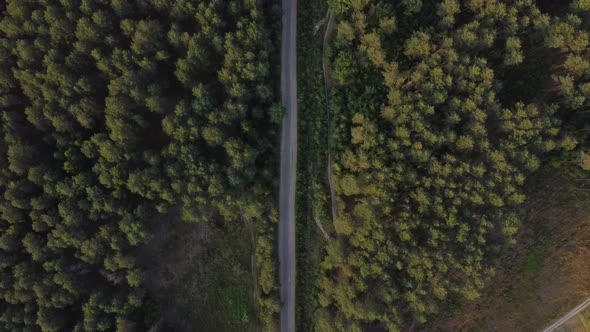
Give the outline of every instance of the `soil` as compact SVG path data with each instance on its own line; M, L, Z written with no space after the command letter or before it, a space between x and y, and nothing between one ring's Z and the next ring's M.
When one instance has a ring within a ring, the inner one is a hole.
M541 173L536 178L538 189L531 195L527 208L529 213L519 234L517 244L502 257L500 265L492 280L484 290L480 299L470 302L460 303L455 315L436 325L436 331L537 331L590 296L590 215L590 200L587 194L577 190L575 182L555 171Z

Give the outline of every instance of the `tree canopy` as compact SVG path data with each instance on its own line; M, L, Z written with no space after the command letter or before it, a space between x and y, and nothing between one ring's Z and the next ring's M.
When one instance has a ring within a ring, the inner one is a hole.
M61 1L7 1L0 6L0 193L0 329L14 331L112 331L134 323L138 330L148 330L151 323L142 308L146 291L142 284L143 272L134 255L135 248L150 241L150 223L163 213L176 210L188 222L222 219L226 222L260 222L261 241L273 236L270 218L273 213L274 142L278 127L272 122L274 94L271 77L271 41L259 1L137 1L65 0ZM263 267L261 309L271 322L274 311L274 270ZM273 250L260 248L260 264L273 264Z
M560 129L567 114L588 109L590 98L586 90L590 81L589 52L589 8L586 1L572 1L564 16L545 11L532 0L518 1L402 1L394 4L383 1L354 0L330 2L338 21L329 58L338 86L333 89L331 99L335 128L334 177L338 213L333 225L338 239L327 244L319 288L316 327L318 331L365 331L373 328L398 331L427 322L449 304L462 299L475 299L493 270L500 251L510 245L519 227L526 197L524 187L527 177L539 167L547 153L574 149L577 141Z

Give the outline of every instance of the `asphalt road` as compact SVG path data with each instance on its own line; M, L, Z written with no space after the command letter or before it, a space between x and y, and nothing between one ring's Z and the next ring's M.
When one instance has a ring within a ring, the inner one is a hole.
M282 8L283 12L282 21L281 62L281 88L282 102L286 109L286 113L282 125L279 209L280 214L278 243L280 267L280 291L281 307L280 318L281 332L295 332L295 279L296 271L295 248L295 198L297 151L297 77L296 54L296 36L297 0L282 0Z
M582 303L563 316L561 318L545 329L544 328L543 332L549 332L553 331L568 320L576 315L590 305L590 299L588 299Z

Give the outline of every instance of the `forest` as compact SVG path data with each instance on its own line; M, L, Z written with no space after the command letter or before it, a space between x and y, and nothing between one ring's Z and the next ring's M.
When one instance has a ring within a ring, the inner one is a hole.
M279 94L280 0L13 0L0 3L0 331L277 331L280 311L277 247L280 124L284 113ZM478 299L497 270L502 256L514 247L527 216L526 205L542 167L575 166L579 192L590 192L590 141L590 0L511 0L299 0L298 39L300 130L297 190L297 331L398 331L435 330L435 324L464 302Z
M274 9L258 0L163 1L159 0L34 0L1 2L0 8L0 245L0 331L147 331L160 320L154 297L145 286L146 266L137 257L171 215L180 222L204 222L229 228L247 224L254 234L256 265L254 272L259 288L256 305L263 330L273 330L278 309L275 245L275 188L278 129L274 69Z
M335 17L335 27L325 51L329 68L324 70L329 116L327 145L332 146L331 155L335 196L334 208L325 198L318 209L335 218L325 224L332 238L325 241L322 260L315 275L315 285L307 296L315 301L315 308L305 310L314 314L314 331L400 331L433 330L428 324L447 315L449 309L464 301L479 298L483 287L494 273L501 255L512 247L525 215L528 181L540 167L549 163L575 163L590 170L588 133L590 129L590 2L585 0L560 1L506 0L379 1L373 0L329 0L326 11Z

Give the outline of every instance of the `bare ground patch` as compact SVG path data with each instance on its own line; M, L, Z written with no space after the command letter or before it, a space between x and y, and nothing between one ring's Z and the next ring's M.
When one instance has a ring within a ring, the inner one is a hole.
M576 183L554 170L537 176L537 185L527 207L529 214L519 235L518 244L507 252L503 257L495 275L478 300L460 304L454 316L437 325L436 329L446 331L534 331L539 330L590 295L590 225L590 201L586 193L576 190Z

